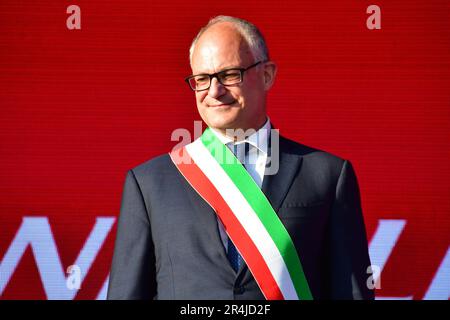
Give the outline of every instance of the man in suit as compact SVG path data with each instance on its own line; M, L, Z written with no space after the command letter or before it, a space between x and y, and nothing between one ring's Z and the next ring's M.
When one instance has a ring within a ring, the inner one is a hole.
M351 162L322 151L308 147L274 134L269 130L272 126L266 112L266 96L274 81L277 69L276 64L270 60L264 38L252 23L232 17L220 16L211 20L199 33L192 43L190 57L193 75L186 80L195 93L198 111L203 120L221 143L234 152L248 174L268 201L274 216L287 233L287 241L292 244L301 265L299 272L305 276L311 299L373 299L374 293L368 284L370 263L358 184ZM246 248L229 231L233 229L224 219L215 205L208 201L168 155L162 155L128 171L124 189L107 299L263 299L269 297L263 289L264 275L256 272ZM277 172L268 172L269 158L277 161ZM254 133L238 137L229 135L235 129ZM228 200L229 208L233 207L233 200ZM257 235L266 232L258 229ZM254 161L247 161L251 155Z

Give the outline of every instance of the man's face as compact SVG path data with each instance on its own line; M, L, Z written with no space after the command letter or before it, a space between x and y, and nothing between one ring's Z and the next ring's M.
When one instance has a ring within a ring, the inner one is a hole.
M266 119L265 103L267 86L264 80L264 66L261 64L244 72L243 82L230 86L224 86L218 82L217 78L213 78L209 89L195 93L197 106L200 115L207 125L223 132L227 129L241 129L246 130L250 128L257 129L263 125ZM191 64L193 74L212 74L228 68L246 68L256 62L251 51L246 42L235 28L228 23L223 22L212 26L200 37L194 49Z

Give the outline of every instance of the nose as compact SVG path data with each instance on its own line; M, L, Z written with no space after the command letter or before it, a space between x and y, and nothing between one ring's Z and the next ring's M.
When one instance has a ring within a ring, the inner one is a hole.
M209 87L208 91L208 95L213 98L217 98L225 94L226 90L225 86L220 83L216 77L215 77L211 79L210 89Z

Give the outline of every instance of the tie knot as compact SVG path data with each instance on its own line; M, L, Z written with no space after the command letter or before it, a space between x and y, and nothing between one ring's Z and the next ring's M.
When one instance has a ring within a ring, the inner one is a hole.
M246 159L248 155L250 148L250 143L244 141L244 142L239 143L231 144L230 148L231 150L239 161L243 164L247 163L246 162Z

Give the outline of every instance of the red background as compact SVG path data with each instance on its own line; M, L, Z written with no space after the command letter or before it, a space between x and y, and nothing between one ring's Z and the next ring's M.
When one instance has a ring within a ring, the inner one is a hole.
M188 48L197 31L213 16L220 14L232 15L247 19L259 26L266 38L272 59L278 63L279 69L277 80L269 96L269 116L283 135L305 144L331 152L352 161L359 179L368 234L371 239L380 219L403 219L408 222L384 269L379 296L411 296L422 299L447 251L450 241L449 142L450 72L449 1L439 1L220 1L33 1L1 0L0 10L0 260L8 249L24 216L48 216L64 268L73 263L98 216L118 216L125 171L155 156L169 151L175 142L170 141L171 132L178 127L193 130L193 120L199 120L193 94L182 80L189 73ZM46 297L32 253L29 247L1 296L5 299L23 298L40 299ZM115 226L100 251L76 298L94 299L108 274L116 230ZM81 30L68 30L66 7L76 3L81 9ZM381 9L381 30L368 30L366 7L376 3Z

